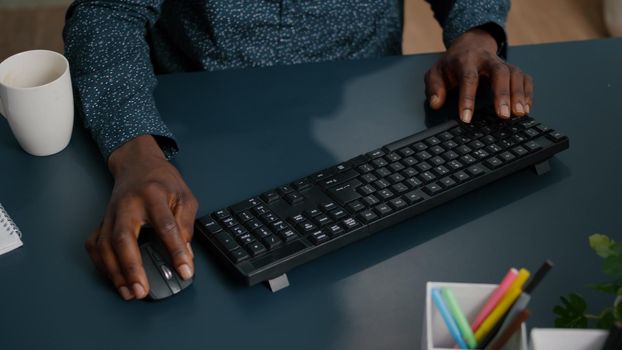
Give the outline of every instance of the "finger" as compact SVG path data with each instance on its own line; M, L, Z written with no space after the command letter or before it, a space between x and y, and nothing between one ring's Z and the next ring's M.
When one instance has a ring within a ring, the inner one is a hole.
M511 101L510 96L510 71L507 65L499 62L490 67L491 73L492 92L493 90L495 108L497 115L502 118L509 118L511 113L510 110Z
M436 64L425 74L426 95L432 109L437 109L441 108L445 101L446 97L446 88L445 83L443 79L443 75L437 64Z
M471 121L475 105L475 99L479 78L477 70L473 67L464 69L461 75L459 97L459 111L461 120L466 123L470 123Z
M194 269L192 259L187 248L187 243L182 239L180 230L176 220L171 210L168 205L166 198L153 198L152 203L148 209L148 216L155 230L168 250L174 266L182 278L186 280L192 277Z
M116 216L111 236L112 246L116 257L128 287L131 289L135 297L139 299L146 297L150 286L147 279L137 241L137 237L140 230L142 219L145 215L143 210L136 205L132 207L125 206L120 207Z
M109 230L103 229L98 238L97 243L97 249L102 260L106 273L121 296L126 300L130 300L134 298L134 295L127 286L127 284L119 266L110 242Z
M198 207L198 203L190 191L189 190L181 194L180 194L174 209L174 215L177 221L177 224L180 230L182 239L186 242L190 242L192 239L194 231L194 225L196 214Z
M97 249L97 241L99 238L100 230L99 228L93 232L89 237L85 243L85 247L90 257L97 269L101 274L105 275L107 274L101 258Z
M524 75L521 70L515 67L510 67L511 75L511 80L510 84L511 88L511 105L513 114L517 116L521 117L525 115L525 108L524 79Z
M525 110L526 114L529 114L531 106L533 105L533 92L534 88L533 81L532 77L529 75L525 75L524 78L524 83L525 105Z

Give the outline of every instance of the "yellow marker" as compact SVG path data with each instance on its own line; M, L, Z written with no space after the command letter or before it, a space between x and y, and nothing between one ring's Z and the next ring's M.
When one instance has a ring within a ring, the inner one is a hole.
M500 321L516 300L522 294L522 287L529 277L531 273L525 269L521 269L519 272L517 277L508 290L508 291L502 298L489 315L482 323L475 333L475 338L478 343L485 339L488 334L496 325Z

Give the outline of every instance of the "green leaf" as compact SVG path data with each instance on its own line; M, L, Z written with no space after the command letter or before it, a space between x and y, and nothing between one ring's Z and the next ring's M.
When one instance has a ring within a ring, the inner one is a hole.
M622 322L622 301L619 301L615 306L615 310L614 315L617 322Z
M597 328L609 330L612 327L615 321L615 318L614 313L612 308L607 308L609 309L604 310L599 317L596 324Z
M587 308L585 300L578 294L574 293L564 297L560 297L561 301L561 305L554 306L553 312L558 316L555 320L555 326L561 328L587 328L588 320L585 314L586 308Z
M616 295L621 292L622 292L622 280L617 280L619 281L611 282L605 282L601 283L589 284L588 287L595 290L610 294Z
M589 242L590 246L600 257L605 258L610 257L608 256L618 255L619 251L615 249L615 241L611 240L608 236L601 234L594 234L589 237Z
M622 279L622 255L612 255L605 258L603 264L603 271L604 273L619 279Z

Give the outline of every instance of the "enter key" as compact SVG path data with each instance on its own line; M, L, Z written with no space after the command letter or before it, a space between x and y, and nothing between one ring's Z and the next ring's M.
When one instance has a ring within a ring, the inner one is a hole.
M355 189L362 185L362 184L358 179L354 179L349 181L333 187L328 190L329 195L336 200L342 205L344 205L353 200L360 198L362 196Z

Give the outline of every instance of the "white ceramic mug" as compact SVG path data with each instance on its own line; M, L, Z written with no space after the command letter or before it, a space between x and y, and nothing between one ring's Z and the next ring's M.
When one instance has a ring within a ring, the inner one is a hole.
M69 66L68 62L64 56L56 52L44 50L34 50L20 53L10 57L0 63L0 113L7 119L11 129L21 147L28 153L38 156L44 156L58 153L67 146L71 138L74 115L74 106Z

